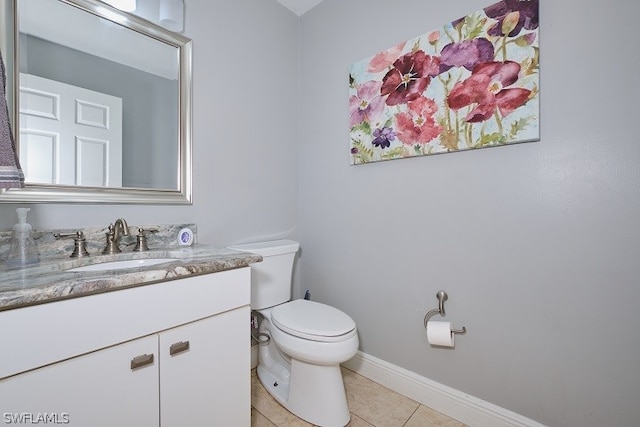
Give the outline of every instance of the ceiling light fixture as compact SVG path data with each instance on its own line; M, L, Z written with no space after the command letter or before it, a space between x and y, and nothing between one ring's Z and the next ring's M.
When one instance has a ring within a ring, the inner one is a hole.
M175 32L182 32L183 28L184 14L184 4L183 0L160 0L159 11L159 22L161 26Z

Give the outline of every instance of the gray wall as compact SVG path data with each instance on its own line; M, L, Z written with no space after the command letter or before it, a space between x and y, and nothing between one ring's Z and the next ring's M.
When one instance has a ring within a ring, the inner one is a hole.
M206 0L186 0L185 35L193 39L194 57L193 123L194 201L193 206L153 206L40 204L31 206L30 221L36 228L78 228L107 225L121 215L131 224L168 223L198 223L199 241L218 246L272 237L297 238L298 185L297 181L298 89L298 17L274 1L244 0L229 2L213 2ZM0 229L10 229L16 219L14 205L2 204L0 208Z
M426 0L398 0L386 2L327 0L301 17L300 233L302 245L299 292L308 287L314 299L331 303L353 316L359 327L362 351L551 426L637 426L640 421L640 342L638 304L640 300L640 145L636 123L640 115L640 63L635 33L640 9L638 2L541 1L541 138L540 142L349 167L348 75L351 64L405 40L429 32L454 19L488 6L492 1L451 2ZM449 293L446 319L468 327L468 335L457 338L454 351L428 347L422 321L427 310L437 305L435 293L442 288Z

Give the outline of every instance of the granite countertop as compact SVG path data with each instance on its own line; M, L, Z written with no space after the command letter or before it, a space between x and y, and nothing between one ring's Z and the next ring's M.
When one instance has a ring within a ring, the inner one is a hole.
M86 258L57 258L43 259L38 265L14 270L0 269L0 311L94 294L167 281L195 275L212 273L249 266L249 264L262 261L262 257L256 254L200 245L195 245L190 247L174 247L163 250L152 250L144 252L125 252L115 255L93 255ZM175 261L154 265L124 269L77 272L66 271L78 267L105 262L149 258L173 258Z

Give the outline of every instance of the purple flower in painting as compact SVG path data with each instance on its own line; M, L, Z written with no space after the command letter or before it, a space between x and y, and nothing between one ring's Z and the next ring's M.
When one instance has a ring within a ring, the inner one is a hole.
M525 46L532 45L536 39L536 34L532 32L533 33L528 33L520 37L516 40L516 44L519 46Z
M388 127L384 127L381 129L378 128L374 130L373 135L376 138L372 141L372 145L382 148L388 148L391 141L395 140L396 135L393 129Z
M455 43L451 43L445 46L442 50L440 56L441 65L439 71L444 72L453 67L464 67L471 71L476 64L493 60L494 56L494 47L492 43L485 38L475 38L477 39L465 40Z
M377 81L369 81L357 86L357 95L352 95L349 100L350 114L350 127L366 121L372 122L381 114L385 107L384 99L380 95L380 89L383 82Z
M420 97L430 82L431 77L439 74L440 61L437 57L427 56L423 50L405 54L395 61L391 70L384 76L381 89L381 95L389 95L386 100L387 105L392 106L409 102Z
M495 36L503 36L503 22L506 16L514 12L519 12L519 17L518 22L512 30L507 35L513 37L519 34L522 29L531 30L537 29L539 25L539 15L538 0L503 0L495 4L484 8L484 11L488 17L499 20L486 32L490 35Z
M465 17L463 17L458 19L457 19L451 22L452 27L455 28L456 28L461 24L465 22Z
M449 107L455 110L472 105L476 106L469 113L465 119L468 122L480 122L485 121L492 117L497 108L503 117L523 105L528 101L531 91L523 88L506 88L517 82L521 66L517 63L510 60L505 62L492 62L482 63L475 66L469 78L456 84L448 95L447 100Z

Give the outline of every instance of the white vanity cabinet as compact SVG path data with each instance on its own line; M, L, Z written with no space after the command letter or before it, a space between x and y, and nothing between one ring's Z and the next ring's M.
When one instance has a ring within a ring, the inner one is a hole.
M250 426L250 344L247 339L250 295L250 269L247 267L215 273L0 312L0 338L3 342L0 363L0 423L31 423L39 417L46 417L49 422L81 427L134 426L173 427L189 425L208 426Z
M206 426L250 426L250 344L247 339L247 323L250 316L249 306L245 306L210 318L164 332L159 336L160 348L160 416L162 427ZM172 347L177 353L170 355ZM181 351L188 343L189 349Z
M133 425L143 427L159 427L159 405L158 394L159 386L158 363L132 371L127 364L133 355L158 353L157 336L143 338L44 367L3 380L0 384L0 411L6 424L7 413L11 415L14 424L30 424L36 421L39 416L47 417L50 424L67 422L72 426L120 426Z

